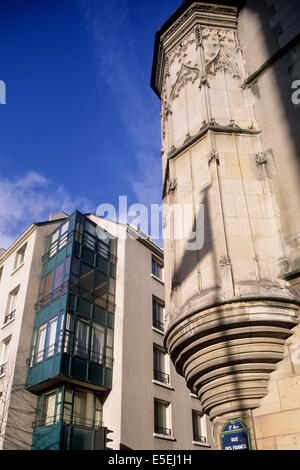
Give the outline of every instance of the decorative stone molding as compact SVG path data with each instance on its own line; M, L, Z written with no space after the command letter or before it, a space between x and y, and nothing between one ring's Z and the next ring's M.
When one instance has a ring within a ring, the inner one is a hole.
M194 31L191 31L189 35L185 38L176 46L171 51L169 55L169 64L172 65L175 61L177 58L180 62L181 61L183 56L188 49L192 44L196 43L196 39L194 33Z
M222 71L230 73L234 78L241 79L241 73L238 65L234 60L231 54L225 51L223 46L220 44L217 54L211 53L212 58L207 58L206 60L205 73L207 74L216 75L216 71Z
M214 159L218 165L219 164L220 164L219 156L215 149L211 149L209 156L208 163L209 167L211 163Z
M195 28L196 47L196 48L204 46L203 45L203 40L201 28L198 24Z
M182 65L175 83L174 84L171 91L170 96L171 101L179 97L180 91L185 87L188 82L193 83L200 78L200 70L197 68L184 64L182 64Z

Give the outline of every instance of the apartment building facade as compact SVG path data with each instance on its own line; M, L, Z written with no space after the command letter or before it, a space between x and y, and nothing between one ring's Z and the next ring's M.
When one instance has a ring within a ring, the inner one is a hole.
M0 353L2 372L0 382L2 427L1 444L3 449L101 450L103 444L101 430L105 427L112 431L110 449L210 449L213 445L211 423L203 414L197 397L191 395L182 377L178 376L163 347L164 318L163 252L147 237L131 226L114 223L91 214L84 215L76 211L71 216L33 226L0 257L1 286L0 295L4 306Z

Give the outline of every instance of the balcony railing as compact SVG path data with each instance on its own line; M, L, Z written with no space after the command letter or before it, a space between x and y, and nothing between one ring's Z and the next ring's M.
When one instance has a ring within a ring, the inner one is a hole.
M4 325L14 318L16 313L16 310L14 310L10 312L5 316L4 321Z
M71 345L69 342L69 337L68 332L66 332L65 343L63 348L63 352L70 355L82 358L88 361L97 363L103 365L107 367L112 368L113 364L113 359L106 357L106 355L93 350L88 350L87 348L77 345ZM28 358L26 362L28 367L32 367L41 362L51 358L54 354L58 354L62 352L62 341L60 341L55 343L40 351L32 352L31 357Z
M206 443L207 441L207 440L206 436L202 436L198 434L195 434L194 432L193 437L193 441L201 443Z
M162 332L164 332L164 324L163 322L159 320L154 317L153 318L152 326L156 328Z
M1 364L0 367L0 376L2 376L6 374L7 367L7 363L3 363L5 364Z
M82 288L80 288L72 282L67 281L44 297L38 300L38 301L35 305L35 310L38 311L48 305L48 304L62 295L69 289L70 293L72 293L81 297L86 300L99 306L106 310L108 310L113 313L115 309L115 304L111 302L106 299L101 298L91 295L91 292Z
M43 255L42 259L42 263L44 264L61 250L74 239L76 241L84 245L88 248L97 253L112 264L116 264L117 258L111 253L109 249L98 237L94 237L86 232L83 234L74 230L62 236L59 240L55 240L52 244L47 252Z
M40 427L49 426L53 426L61 422L65 425L69 425L78 427L98 430L102 423L102 416L98 421L95 417L93 418L88 418L84 416L81 416L73 412L72 417L70 411L66 412L65 408L62 416L60 411L56 415L50 416L43 416L39 413L36 414L35 421L32 422L32 428L35 429Z
M160 370L154 369L153 374L154 372L154 380L156 380L165 384L169 384L170 382L170 378L169 374L167 374L163 372Z
M62 249L69 243L72 241L74 231L72 231L72 232L64 234L59 240L55 240L51 245L48 251L43 255L42 260L42 264L46 263L49 259Z
M171 429L166 428L155 425L155 432L156 434L160 434L164 435L171 436Z
M38 311L49 304L51 302L56 299L62 295L66 292L69 285L69 282L65 282L47 295L40 299L38 301L35 305L35 310Z

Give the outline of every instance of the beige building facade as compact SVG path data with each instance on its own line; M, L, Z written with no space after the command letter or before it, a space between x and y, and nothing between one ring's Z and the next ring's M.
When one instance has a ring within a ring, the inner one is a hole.
M226 438L223 433L241 421L250 434L249 447L253 449L300 449L299 390L299 282L300 239L299 108L292 101L292 84L299 70L299 2L256 1L223 1L197 2L185 0L157 33L156 37L151 86L161 100L163 191L164 204L170 209L175 205L188 205L193 208L193 219L188 232L195 232L195 225L203 236L203 246L195 250L187 248L187 239L176 237L176 227L179 222L171 211L165 222L165 231L171 236L164 238L167 330L164 343L179 374L184 376L189 389L198 396L203 410L213 423L216 448L223 448ZM204 210L204 223L197 226L200 212Z
M163 251L146 236L132 226L118 224L91 214L83 215L77 212L68 217L65 213L52 216L55 220L33 225L0 257L2 317L0 360L0 385L1 449L6 450L73 450L99 450L103 448L103 428L111 430L108 447L115 450L172 450L183 449L206 450L213 448L212 424L202 411L199 400L190 393L183 378L178 375L164 349L164 282ZM104 232L109 239L99 241Z

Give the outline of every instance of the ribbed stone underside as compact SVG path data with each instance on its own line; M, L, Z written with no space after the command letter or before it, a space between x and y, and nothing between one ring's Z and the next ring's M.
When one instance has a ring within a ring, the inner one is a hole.
M187 316L169 328L166 337L166 346L178 373L185 377L189 389L199 397L204 412L212 418L239 411L253 409L259 406L259 400L267 394L269 374L276 368L276 364L283 359L285 340L292 335L292 329L297 323L296 314L297 306L289 302L267 300L263 301L234 302L210 308Z

